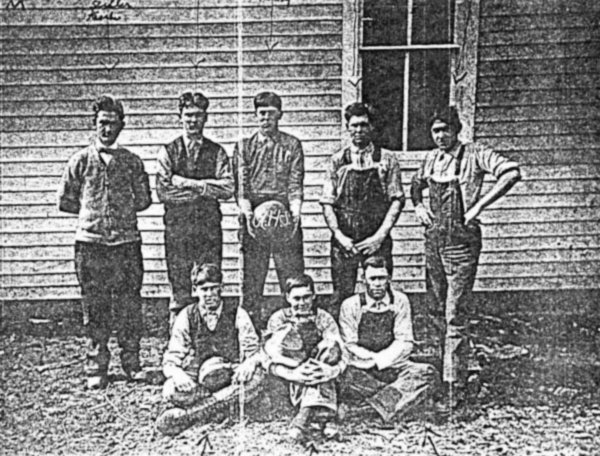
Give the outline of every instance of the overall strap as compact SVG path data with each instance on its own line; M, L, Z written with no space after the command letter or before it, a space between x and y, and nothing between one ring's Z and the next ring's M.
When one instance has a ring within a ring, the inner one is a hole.
M360 292L362 293L359 293L360 304L362 308L363 307L366 306L366 293L364 292Z
M465 147L462 143L459 148L458 154L457 154L455 162L455 177L458 178L460 174L461 165L464 154Z

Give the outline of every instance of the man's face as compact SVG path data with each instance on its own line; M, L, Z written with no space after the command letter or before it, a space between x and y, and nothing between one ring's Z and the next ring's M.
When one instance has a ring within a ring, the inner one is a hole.
M431 127L431 133L434 143L440 148L444 150L450 150L456 144L458 135L456 129L452 126L446 123L441 120L435 120Z
M199 299L199 304L204 307L208 310L216 310L219 306L221 302L221 284L216 282L208 282L194 287L194 293Z
M366 147L372 140L373 129L368 116L364 115L362 116L351 116L347 124L347 127L353 144L358 147Z
M274 107L259 107L256 111L256 117L258 121L260 131L266 135L270 135L278 131L278 123L282 116L282 112L278 109Z
M207 115L205 111L196 106L191 106L187 107L184 107L181 112L180 117L185 135L191 138L201 138L203 133L203 129L207 119Z
M380 300L384 298L388 289L389 281L389 273L385 267L377 268L371 267L367 267L365 274L365 280L368 294L375 300Z
M114 143L123 127L123 124L116 112L110 111L99 111L96 118L96 135L101 144L108 147Z
M290 292L286 294L286 299L292 310L292 314L296 317L307 316L312 314L313 310L313 305L315 296L310 287L298 287L292 288Z

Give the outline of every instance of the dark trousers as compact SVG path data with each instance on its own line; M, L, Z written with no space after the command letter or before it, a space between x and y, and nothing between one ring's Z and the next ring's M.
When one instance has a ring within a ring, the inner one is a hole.
M397 368L391 368L380 371L376 369L363 370L351 366L347 368L341 380L340 395L340 401L365 401L375 409L384 421L389 421L396 415L401 416L410 412L432 394L438 383L438 374L435 368L430 364L413 362L408 360Z
M242 288L243 298L243 308L247 311L253 322L255 327L259 331L266 328L266 324L270 315L263 315L262 303L264 284L268 270L269 260L272 253L281 291L283 291L287 279L304 273L303 239L301 226L292 238L279 242L260 242L248 234L245 224L243 222L241 230L241 238L243 257L243 284Z
M468 319L469 309L481 246L481 235L479 230L470 243L457 245L445 245L443 238L430 233L426 237L425 251L426 255L426 278L428 297L428 313L438 331L442 346L443 357L442 362L443 367L442 380L449 383L464 383L468 374L467 370L470 353Z
M194 264L213 263L221 267L222 257L222 239L221 218L206 214L206 218L201 221L193 219L187 219L181 218L165 221L165 245L168 275L172 291L172 295L169 306L170 310L176 313L186 306L196 301L192 294L191 272Z
M358 267L363 263L366 258L361 254L358 255L349 253L340 246L333 238L331 244L331 250L332 280L334 292L334 296L331 306L328 310L336 319L339 315L339 310L342 302L354 294L357 278ZM391 276L393 267L392 254L392 239L388 236L374 255L382 256L385 260L387 269Z
M84 316L84 323L87 329L88 345L86 372L89 375L105 374L108 368L110 353L107 346L113 327L116 329L118 342L122 350L121 361L123 369L128 373L139 370L139 350L142 327L141 290L143 275L143 266L141 248L141 243L135 242L114 246L109 246L93 243L75 242L75 263L77 276L81 287Z

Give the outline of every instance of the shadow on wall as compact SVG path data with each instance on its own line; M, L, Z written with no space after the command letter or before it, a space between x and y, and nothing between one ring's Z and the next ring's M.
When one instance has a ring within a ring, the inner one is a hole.
M475 318L484 315L505 317L509 313L535 320L554 316L559 320L564 320L572 316L584 316L588 323L600 326L600 290L563 290L565 291L475 293L471 312ZM3 301L0 308L0 332L39 335L84 335L81 306L79 301ZM168 338L168 299L145 299L143 307L145 329L144 336ZM426 295L422 293L408 294L412 305L415 335L417 339L423 339L428 332L425 311ZM266 312L271 313L284 305L281 297L266 297L264 303ZM326 309L330 300L330 296L319 296L317 305ZM225 304L236 305L236 298L225 298Z

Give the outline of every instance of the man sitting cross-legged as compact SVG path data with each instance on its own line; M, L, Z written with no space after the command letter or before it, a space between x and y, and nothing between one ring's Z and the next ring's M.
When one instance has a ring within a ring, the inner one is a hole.
M269 373L290 383L290 398L293 406L299 406L299 411L292 421L288 434L291 439L299 443L304 443L308 438L311 423L320 424L324 435L328 438L336 438L339 433L336 422L337 406L337 397L335 380L343 371L347 363L347 354L343 347L337 324L331 315L325 311L315 307L315 291L313 279L307 274L287 279L285 287L285 297L289 306L274 313L268 321L266 339L264 347L265 357L264 366Z
M199 301L181 310L175 319L168 347L163 359L163 371L167 379L163 388L163 398L174 406L167 409L158 418L156 424L158 430L167 435L174 435L197 423L206 422L222 416L228 411L230 405L236 403L243 387L245 402L258 397L260 383L264 373L260 370L259 339L246 311L236 306L226 306L221 299L222 272L216 264L205 264L192 270L192 284Z
M340 400L355 399L366 402L379 414L384 422L390 422L395 417L401 417L419 404L431 394L436 383L438 374L432 365L410 361L409 356L413 348L413 336L410 304L406 294L390 289L390 277L384 257L374 256L366 259L364 266L366 292L353 295L342 303L339 320L342 338L350 355L349 366L342 378Z

